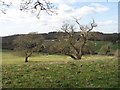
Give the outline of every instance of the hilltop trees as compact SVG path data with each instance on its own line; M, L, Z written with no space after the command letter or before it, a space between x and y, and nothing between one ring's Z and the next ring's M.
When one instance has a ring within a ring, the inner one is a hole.
M94 19L92 23L89 24L91 25L85 25L85 26L80 24L78 19L74 18L76 23L79 27L79 31L80 31L78 35L76 35L75 30L75 29L74 25L66 24L63 25L61 29L67 34L65 35L67 36L63 38L64 41L65 39L66 38L66 43L68 43L70 47L69 46L70 50L68 53L65 53L74 59L77 59L75 60L80 59L81 59L81 58L83 54L84 48L86 45L88 38L88 34L92 29L93 31L93 28L97 26L94 21Z
M23 35L18 37L14 40L15 49L13 50L20 51L22 53L25 58L25 62L28 62L28 58L34 53L32 52L40 51L41 48L44 41L44 38L41 36L40 38L39 34L30 33L30 34Z

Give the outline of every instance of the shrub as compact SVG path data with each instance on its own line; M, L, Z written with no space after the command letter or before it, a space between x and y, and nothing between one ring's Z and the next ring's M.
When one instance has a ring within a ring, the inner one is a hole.
M120 49L118 49L114 52L114 56L119 57L120 57Z
M111 51L111 49L112 43L107 43L109 44L104 45L100 48L99 53L101 55L110 55Z

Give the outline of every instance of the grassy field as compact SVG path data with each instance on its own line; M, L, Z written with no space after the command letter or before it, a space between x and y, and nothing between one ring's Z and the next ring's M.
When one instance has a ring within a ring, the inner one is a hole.
M62 55L50 55L36 54L38 55L34 54L29 58L29 62L38 61L67 61L72 60L70 57ZM19 56L15 55L15 53L11 51L3 51L2 56L3 61L2 62L3 65L8 64L23 64L24 62L24 57Z
M34 56L30 58L28 63L24 63L24 58L22 57L15 56L13 52L4 51L2 54L2 59L3 57L2 64L2 73L2 80L3 88L28 88L26 87L33 88L67 88L83 88L88 87L86 88L97 87L101 87L105 88L112 87L118 87L118 61L116 57L108 56L97 56L99 55L93 56L85 56L81 59L83 60L76 60L78 61L73 60L69 57L62 55L44 55L38 54L40 55L34 55Z

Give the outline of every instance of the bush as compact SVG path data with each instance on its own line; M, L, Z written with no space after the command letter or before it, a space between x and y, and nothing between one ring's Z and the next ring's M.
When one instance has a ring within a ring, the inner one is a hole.
M111 49L112 43L108 43L108 44L102 46L100 49L98 54L103 55L110 55L111 53Z
M93 47L92 49L89 45L85 45L83 49L83 54L86 55L84 54L89 54L94 55L98 53L94 50L93 51Z
M114 52L114 56L119 57L120 57L120 49L118 49Z

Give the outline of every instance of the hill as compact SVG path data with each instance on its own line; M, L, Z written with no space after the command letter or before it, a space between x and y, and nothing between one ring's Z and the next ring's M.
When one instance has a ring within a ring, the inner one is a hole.
M110 41L114 43L119 42L120 38L120 36L119 38L120 33L106 34L99 32L90 32L88 36L89 36L89 40L96 41ZM21 35L25 35L23 34L19 34L15 35L7 36L2 37L2 49L7 49L12 50L14 48L13 41L14 39ZM63 32L50 32L48 33L37 34L35 35L40 35L41 36L42 35L45 39L46 40L50 40L48 41L55 40L60 36L62 36L67 35ZM76 32L76 35L79 35L80 32Z

